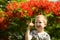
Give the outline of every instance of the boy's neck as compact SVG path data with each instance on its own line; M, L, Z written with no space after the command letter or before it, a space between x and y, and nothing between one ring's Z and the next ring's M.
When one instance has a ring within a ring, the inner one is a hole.
M37 30L38 33L44 32L44 29L39 29L41 30Z

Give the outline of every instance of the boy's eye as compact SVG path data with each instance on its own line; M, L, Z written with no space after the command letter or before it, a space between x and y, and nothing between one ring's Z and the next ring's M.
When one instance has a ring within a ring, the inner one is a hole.
M37 23L43 23L41 22L34 22Z
M41 23L43 22L38 22Z

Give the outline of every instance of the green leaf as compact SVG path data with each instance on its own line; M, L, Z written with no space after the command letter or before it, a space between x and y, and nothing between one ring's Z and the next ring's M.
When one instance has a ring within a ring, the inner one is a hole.
M26 2L26 0L11 0L11 2L15 1L20 2Z
M21 0L21 2L26 2L28 0Z
M53 13L48 13L50 14L45 14L46 17L55 17L51 14Z

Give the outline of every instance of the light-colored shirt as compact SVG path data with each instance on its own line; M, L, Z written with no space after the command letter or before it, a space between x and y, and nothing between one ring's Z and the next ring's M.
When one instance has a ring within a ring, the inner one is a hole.
M34 31L30 32L29 39L30 37L30 40L34 39L35 40L50 40L50 38L49 34L45 32L40 32L39 34L36 30L32 30Z

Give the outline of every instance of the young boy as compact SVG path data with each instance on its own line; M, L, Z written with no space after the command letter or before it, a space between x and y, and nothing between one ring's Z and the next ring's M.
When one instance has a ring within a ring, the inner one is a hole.
M47 18L43 15L38 15L37 17L36 15L35 24L35 28L37 29L30 32L31 29L33 25L32 21L28 26L25 38L25 40L32 40L34 37L35 39L34 40L50 40L50 38L49 34L44 31L44 27L46 27L47 23Z

